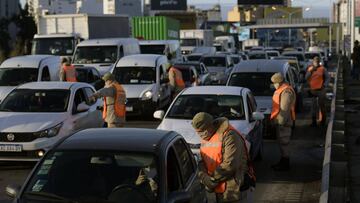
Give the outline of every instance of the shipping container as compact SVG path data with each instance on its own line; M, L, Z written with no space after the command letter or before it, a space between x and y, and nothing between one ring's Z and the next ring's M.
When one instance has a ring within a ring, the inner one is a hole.
M133 17L132 20L132 36L135 38L147 40L178 40L179 38L179 34L180 26L179 21L175 20L174 19L162 16L151 16L146 17Z

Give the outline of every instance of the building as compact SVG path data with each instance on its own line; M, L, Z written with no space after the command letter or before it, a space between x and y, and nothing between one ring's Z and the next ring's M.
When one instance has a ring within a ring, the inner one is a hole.
M103 0L104 2L103 9L103 13L106 14L116 14L127 15L131 17L134 16L142 16L143 14L142 1L140 0Z
M76 3L76 13L82 13L99 15L103 14L104 10L104 1L102 0L78 0Z
M9 18L19 13L19 0L0 0L0 18Z
M27 2L29 6L29 12L33 15L54 14L72 14L76 13L77 1L78 0L27 0Z
M234 22L240 22L242 18L241 19L241 14L239 6L234 6L233 9L228 12L227 17L227 21Z
M205 11L207 16L207 21L222 21L221 10L221 6L218 4L216 5L211 9Z

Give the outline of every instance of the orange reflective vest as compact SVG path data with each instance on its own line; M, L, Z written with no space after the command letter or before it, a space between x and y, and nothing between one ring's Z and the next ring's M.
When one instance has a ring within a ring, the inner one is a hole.
M272 120L276 118L280 111L280 107L281 95L283 91L287 90L287 89L291 91L296 95L294 89L288 84L285 83L279 87L274 93L272 100L273 100L272 106L272 110L270 120ZM291 119L294 120L296 119L295 106L295 104L294 103L291 107Z
M72 65L66 66L68 65L64 65L63 67L64 73L65 71L66 81L69 82L77 82L76 73L75 67Z
M175 76L175 78L176 86L182 89L186 88L185 87L185 83L182 77L182 75L181 71L180 71L177 69L173 67L171 67L169 71L169 74L174 74Z
M323 88L324 78L325 68L322 66L321 66L317 68L316 71L313 72L308 80L310 87L311 90L317 90ZM309 66L308 72L310 72L313 68L313 66L311 66L310 68Z
M221 135L217 133L214 134L209 141L203 140L202 139L201 144L200 153L204 162L206 168L209 175L212 175L216 169L216 168L220 166L223 160L222 141L223 136L227 134L230 130L237 132L243 141L248 163L249 172L248 173L250 177L254 179L254 181L256 180L254 170L250 160L247 148L245 139L241 136L241 134L230 125L229 125L228 129ZM226 188L226 181L223 181L218 184L215 189L215 193L219 193L220 194L225 192Z
M120 84L116 83L112 85L116 90L114 101L114 104L107 104L106 99L106 97L104 97L104 102L103 115L103 119L105 119L107 115L107 106L110 105L114 105L114 112L117 117L124 118L126 114L126 106L125 102L126 100L126 96L125 92L123 88Z

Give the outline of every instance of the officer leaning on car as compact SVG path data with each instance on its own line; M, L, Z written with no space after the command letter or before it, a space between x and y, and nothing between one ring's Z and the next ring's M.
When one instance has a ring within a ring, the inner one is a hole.
M200 112L193 117L192 125L201 139L200 153L203 160L199 164L199 177L201 182L206 188L208 192L215 193L217 203L225 202L253 202L252 193L255 186L255 178L253 168L250 162L248 152L243 138L229 123L228 119L224 118L219 118L214 120L210 114L204 112Z
M105 87L99 90L90 97L91 100L95 100L99 98L104 97L103 115L103 119L107 122L108 128L123 127L125 122L126 106L126 95L122 85L117 82L114 75L110 73L106 73L102 78L105 82Z
M290 169L290 163L289 159L290 153L290 147L289 147L292 130L293 121L295 121L295 108L296 94L293 88L289 84L284 81L284 78L281 73L275 73L271 78L272 83L273 83L276 90L274 93L272 100L272 111L270 119L276 127L276 135L278 142L280 146L281 157L280 161L276 164L271 167L277 171L286 171Z

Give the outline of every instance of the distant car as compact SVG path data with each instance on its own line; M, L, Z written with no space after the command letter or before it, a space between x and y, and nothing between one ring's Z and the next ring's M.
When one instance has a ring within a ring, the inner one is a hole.
M175 63L174 66L179 67L187 67L192 69L192 67L195 68L196 73L198 76L198 85L210 85L212 82L210 76L210 74L208 70L204 64L199 62L185 62L181 63Z
M167 107L171 102L171 93L168 76L166 69L168 65L168 60L165 55L145 54L141 54L137 55L132 55L121 58L116 64L114 68L111 72L115 75L116 80L122 85L126 93L127 100L126 107L126 111L129 116L139 115L152 116L156 109Z
M57 82L33 82L20 85L7 95L0 106L0 161L36 161L59 140L66 136L79 130L103 126L102 112L97 109L102 105L101 100L94 101L90 101L89 97L96 91L91 85L83 83Z
M262 150L262 119L264 118L263 114L256 111L257 105L255 100L250 90L246 88L237 87L215 86L201 86L186 89L178 95L178 96L173 102L166 113L160 110L154 113L154 117L158 119L162 119L162 121L158 127L158 129L175 131L181 134L189 144L195 154L198 153L200 146L200 138L191 125L192 118L199 112L206 112L210 114L214 117L227 117L233 127L243 134L244 137L251 143L250 152L251 157L261 156Z
M196 47L194 48L192 53L198 53L207 54L211 55L216 53L216 48L211 46L199 46L201 47Z
M231 72L234 65L230 55L216 54L218 55L207 55L203 57L202 56L201 62L206 66L210 73L211 81L212 79L212 84L225 84L230 73Z
M308 67L308 62L306 60L304 52L300 51L286 51L282 53L282 56L285 56L296 57L300 65L300 67L302 71L306 71L307 65Z
M266 49L264 47L260 46L257 46L253 47L249 50L252 51L263 51Z
M117 202L148 203L156 202L163 203L173 203L178 202L201 203L207 202L206 192L197 175L198 169L196 161L184 139L179 134L173 132L145 129L91 129L78 132L57 143L43 158L38 164L20 189L20 186L6 186L6 193L16 202Z
M82 82L90 84L97 90L98 90L104 87L105 83L102 79L101 76L100 72L94 67L77 67L75 68L76 72L76 77L78 82Z
M243 60L249 60L249 58L246 52L238 52L238 53L242 59Z
M29 55L25 56L12 57L6 60L0 65L0 103L7 94L17 86L28 82L45 81L59 81L60 79L59 75L61 63L61 60L59 56L45 55Z
M263 60L255 60L243 61L235 67L228 80L227 86L232 86L245 87L250 89L254 95L258 105L258 111L264 113L266 120L265 124L266 126L266 130L265 134L268 135L268 134L272 135L274 129L269 128L269 120L272 109L272 97L275 89L272 84L271 79L272 75L278 72L282 73L286 81L296 90L297 95L302 93L302 89L298 89L296 81L297 76L295 68L291 67L287 61L283 60ZM300 95L297 102L302 103L302 98Z
M280 52L272 50L270 51L271 50L267 51L266 52L269 58L275 57L279 57L280 56Z
M300 65L296 57L284 56L280 56L278 57L274 57L271 59L276 60L285 60L289 62L289 64L295 68L299 74L299 79L302 80L303 80L305 75L305 71L303 71L300 67Z
M186 56L187 61L192 61L196 62L200 61L202 57L204 54L200 53L192 53Z
M251 51L250 53L249 51L248 57L249 55L249 60L260 59L269 59L268 54L264 51Z

